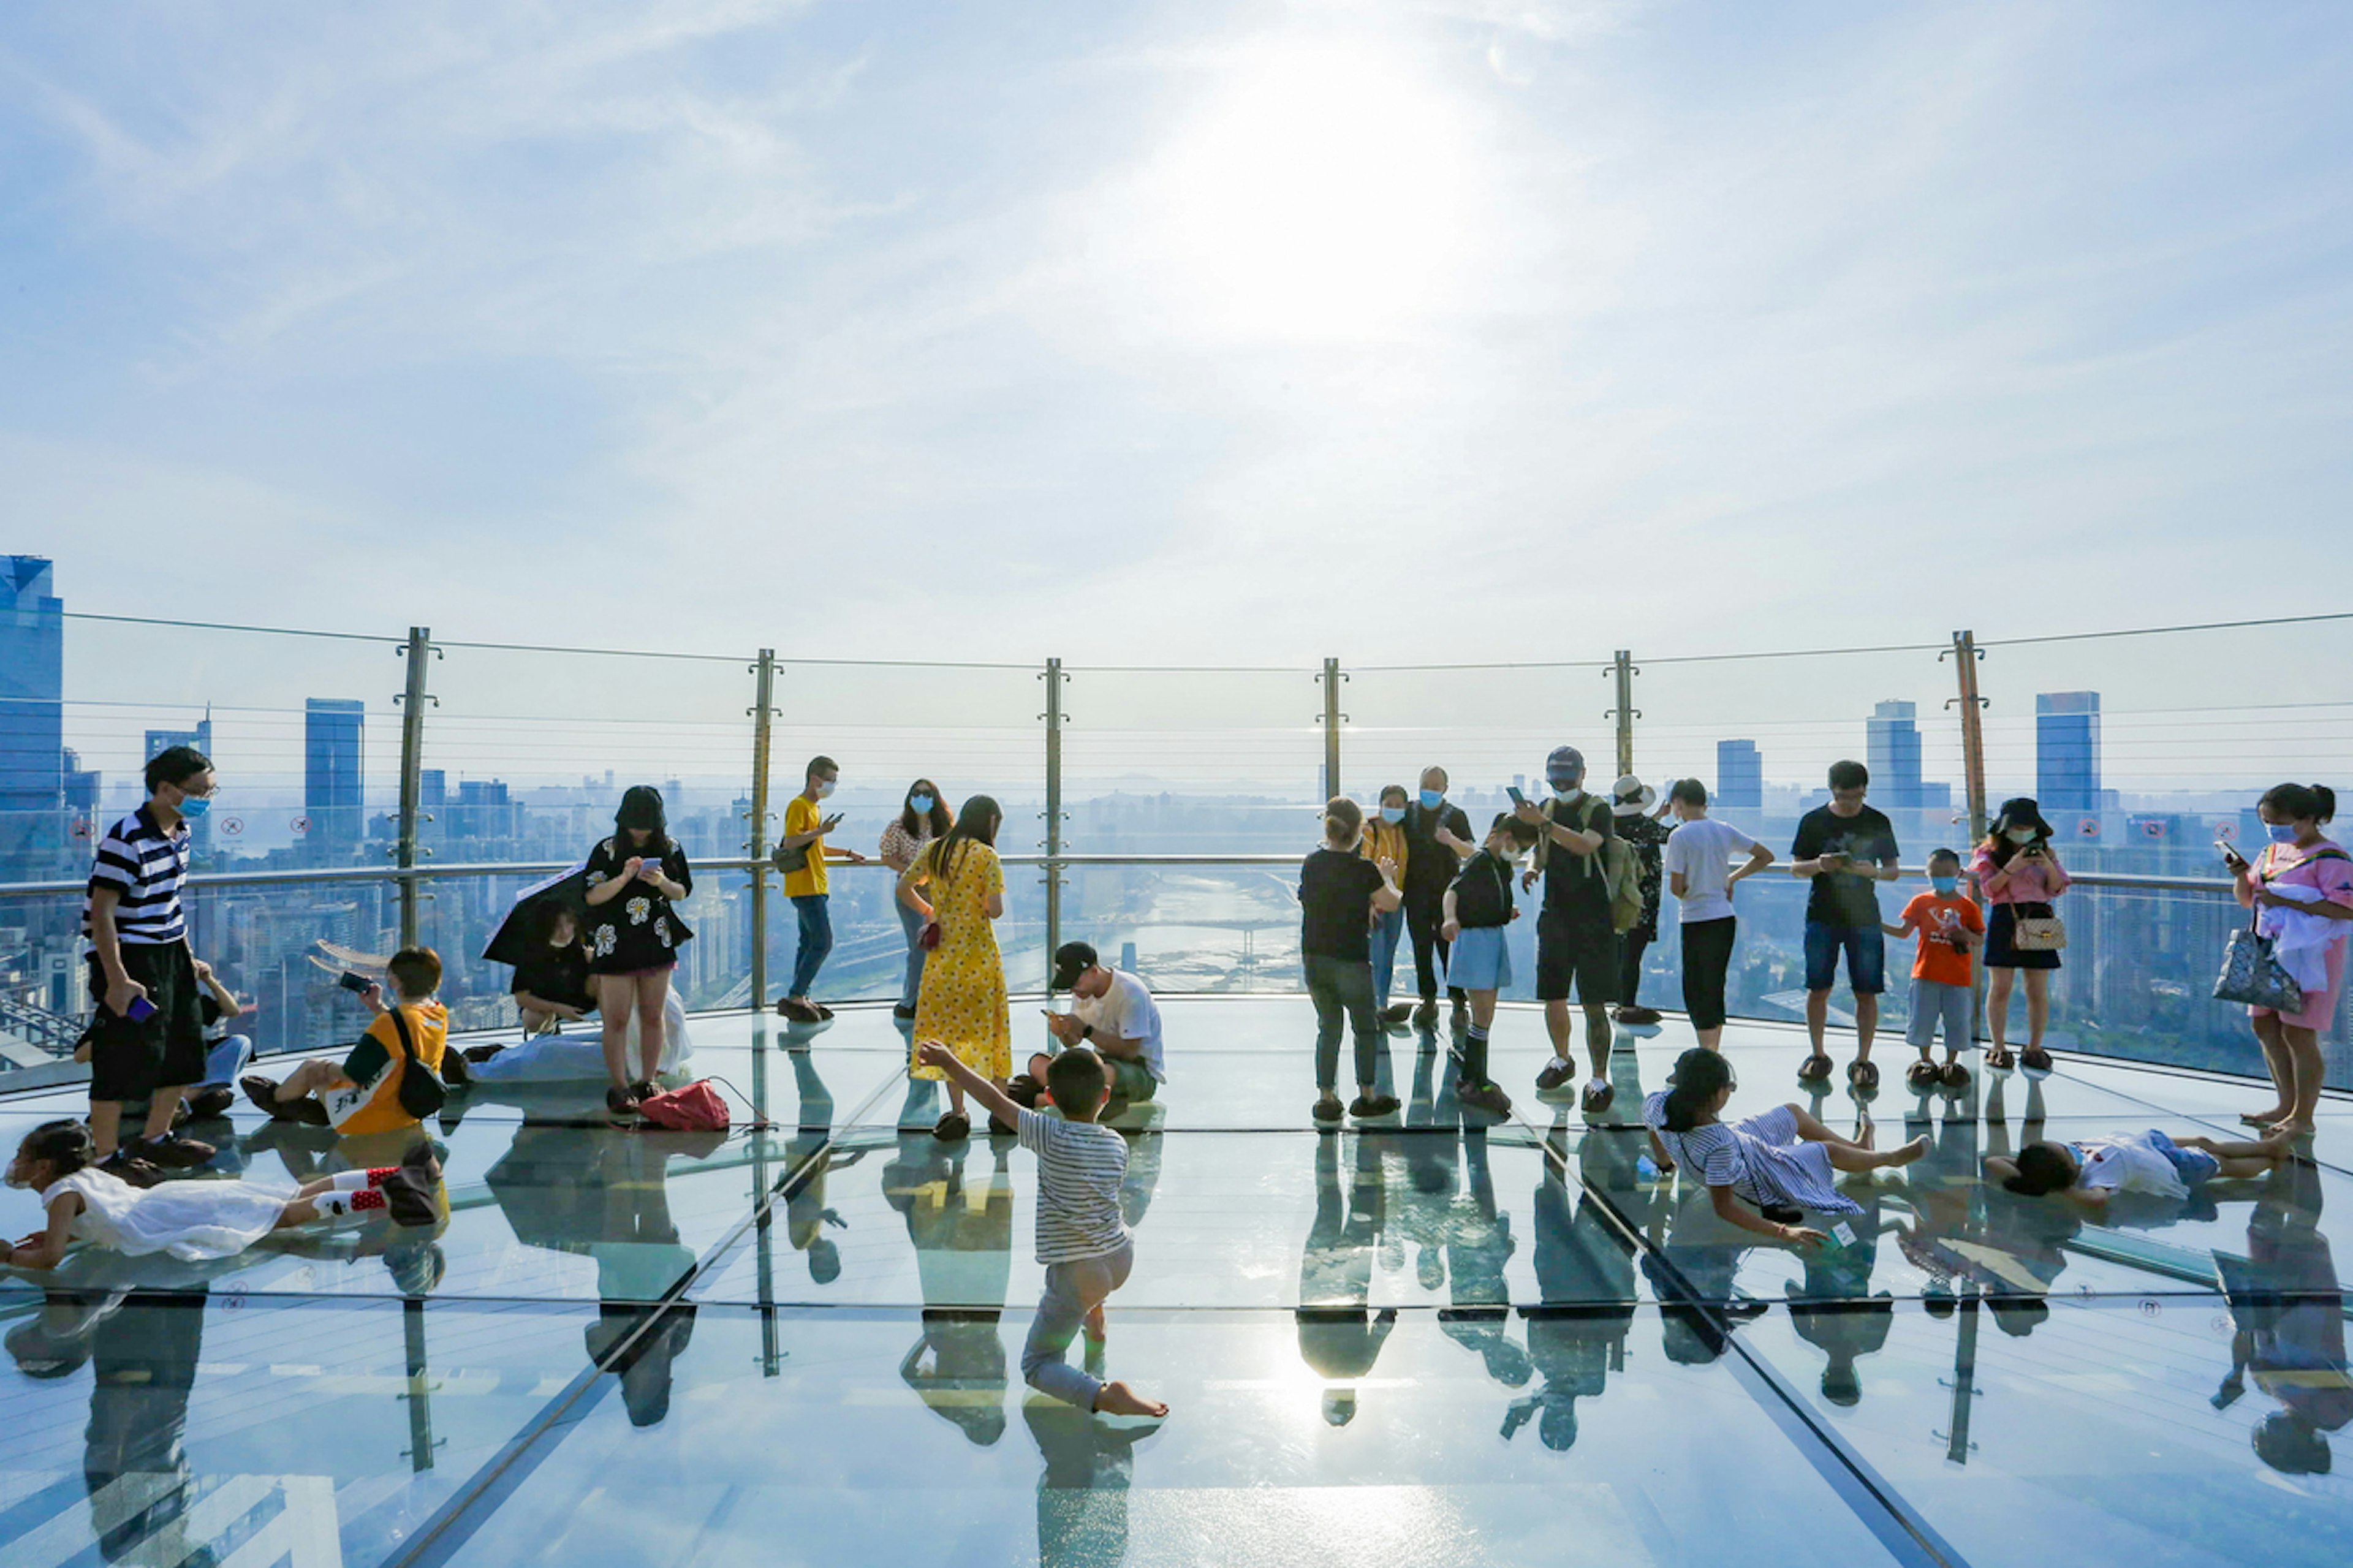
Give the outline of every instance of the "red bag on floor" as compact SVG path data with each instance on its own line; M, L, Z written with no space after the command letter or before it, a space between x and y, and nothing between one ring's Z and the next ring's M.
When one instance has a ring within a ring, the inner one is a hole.
M725 1131L731 1127L729 1108L708 1079L700 1079L683 1086L649 1098L639 1103L638 1113L655 1127L681 1131Z

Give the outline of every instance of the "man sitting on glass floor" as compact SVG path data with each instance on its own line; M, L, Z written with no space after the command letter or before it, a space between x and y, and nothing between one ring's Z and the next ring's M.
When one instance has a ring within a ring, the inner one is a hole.
M1166 1082L1161 1014L1146 984L1136 974L1103 965L1095 949L1083 941L1065 943L1055 952L1053 989L1070 994L1072 1005L1068 1013L1046 1013L1047 1026L1054 1043L1049 1050L1030 1057L1026 1072L1014 1078L1008 1093L1022 1105L1033 1107L1042 1096L1048 1063L1062 1049L1083 1044L1100 1054L1111 1076L1109 1117L1128 1104L1153 1099L1159 1085Z

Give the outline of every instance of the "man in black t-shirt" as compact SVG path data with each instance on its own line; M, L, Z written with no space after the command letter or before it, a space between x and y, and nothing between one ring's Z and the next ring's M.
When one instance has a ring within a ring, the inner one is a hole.
M1302 952L1306 986L1317 1016L1316 1073L1319 1094L1312 1113L1318 1123L1336 1123L1345 1112L1337 1092L1338 1047L1344 1023L1355 1032L1357 1097L1345 1110L1360 1121L1387 1116L1397 1110L1400 1102L1377 1086L1388 1053L1387 1039L1374 1006L1369 929L1373 915L1399 907L1392 861L1367 862L1358 852L1363 826L1361 808L1345 795L1328 801L1324 821L1325 846L1304 858L1297 893L1302 911Z
M1808 1027L1812 1049L1799 1074L1807 1082L1827 1081L1833 1067L1824 1046L1830 993L1835 982L1840 953L1844 952L1856 1018L1858 1054L1848 1073L1850 1082L1860 1089L1876 1088L1879 1070L1869 1059L1877 1024L1878 998L1884 986L1885 955L1877 884L1898 875L1898 845L1890 819L1864 804L1869 774L1863 763L1846 759L1829 769L1830 803L1807 813L1800 820L1791 850L1793 874L1811 880L1804 930Z
M1409 805L1402 826L1409 841L1402 891L1407 926L1414 952L1419 1005L1411 1017L1419 1027L1436 1026L1439 981L1447 964L1450 945L1441 935L1444 894L1460 871L1462 859L1477 850L1467 814L1444 799L1450 780L1444 768L1432 764L1420 774L1418 800ZM1457 1022L1467 1022L1466 994L1461 987L1448 988ZM1391 1009L1388 1022L1402 1021L1401 1005Z
M1619 940L1612 923L1605 846L1616 835L1610 803L1584 790L1586 766L1580 752L1566 744L1550 752L1546 770L1553 798L1542 806L1525 801L1515 813L1542 833L1536 850L1546 889L1537 924L1537 996L1545 1005L1554 1058L1536 1077L1537 1090L1546 1094L1575 1080L1575 1067L1569 1057L1571 991L1585 1014L1588 1049L1593 1075L1580 1100L1583 1110L1599 1113L1614 1099L1609 1066L1612 1037L1609 1009L1618 984ZM1532 883L1538 872L1531 870L1523 880Z

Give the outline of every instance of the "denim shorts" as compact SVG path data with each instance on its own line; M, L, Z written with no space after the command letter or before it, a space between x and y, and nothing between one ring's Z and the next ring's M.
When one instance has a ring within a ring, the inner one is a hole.
M1506 927L1464 927L1451 945L1446 966L1446 984L1466 990L1503 990L1512 984L1511 965L1505 940Z
M2220 1171L2220 1163L2216 1156L2203 1150L2186 1150L2179 1147L2162 1131L2152 1129L2147 1135L2149 1143L2171 1162L2179 1177L2185 1186L2195 1188L2215 1176Z
M1839 952L1845 952L1848 978L1853 994L1877 995L1884 990L1885 936L1878 928L1840 927L1809 920L1803 930L1807 991L1829 991L1836 982Z

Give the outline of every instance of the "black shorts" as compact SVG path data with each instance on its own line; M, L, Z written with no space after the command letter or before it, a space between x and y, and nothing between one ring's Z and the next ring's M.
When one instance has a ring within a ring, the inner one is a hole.
M1539 913L1536 936L1536 997L1546 1002L1574 998L1585 1006L1606 1005L1616 1000L1619 985L1620 938L1605 920L1569 920L1548 910Z
M126 975L144 986L156 1013L140 1023L110 1014L105 1007L106 978L94 956L89 963L90 986L95 1011L90 1031L92 1100L116 1102L145 1100L160 1089L185 1087L204 1081L206 1057L198 984L186 943L157 944L122 943L120 949Z

